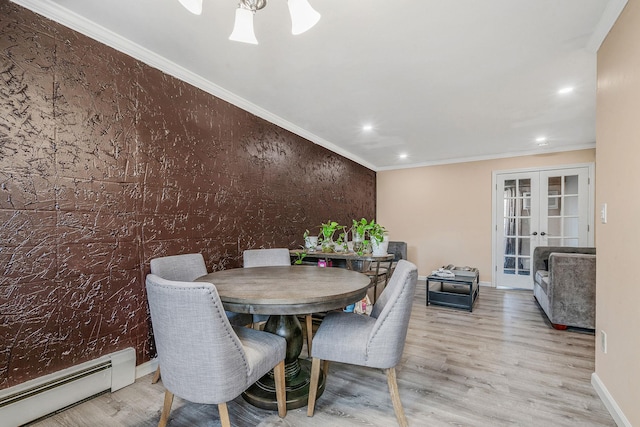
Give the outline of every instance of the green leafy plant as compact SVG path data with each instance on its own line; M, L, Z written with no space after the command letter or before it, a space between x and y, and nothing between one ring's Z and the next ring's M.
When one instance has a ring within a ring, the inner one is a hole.
M384 239L384 235L386 231L385 227L377 223L373 220L371 221L372 225L369 231L369 235L371 239L375 239L378 244L382 242Z
M374 222L372 219L371 223L364 218L359 219L361 220L352 220L352 226L351 230L355 240L357 234L360 238L364 240L367 238L368 232L371 228Z
M327 223L322 223L320 226L320 233L319 240L321 244L323 252L333 252L333 236L337 230L342 229L344 231L345 227L338 224L337 222L329 220Z
M347 241L347 232L343 230L342 234L341 232L335 242L335 246L340 248L340 249L344 251L348 250Z
M362 255L368 251L369 245L369 232L373 225L374 221L367 221L364 217L359 220L352 220L352 225L351 230L354 242L353 249L358 255Z
M302 250L296 254L296 259L294 262L294 264L298 265L302 264L303 260L307 255L304 246L301 246Z

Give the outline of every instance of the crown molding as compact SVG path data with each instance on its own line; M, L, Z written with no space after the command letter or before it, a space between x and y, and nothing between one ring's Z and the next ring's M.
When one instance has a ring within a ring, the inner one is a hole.
M607 5L586 46L587 51L593 53L597 53L601 45L618 18L628 1L629 0L609 0Z
M363 166L374 171L378 170L373 164L338 146L251 102L167 59L137 44L126 38L95 23L68 9L62 7L48 0L12 0L10 1L43 16L134 58L144 63L176 78L192 85L206 92L295 134Z
M520 151L469 157L454 158L425 162L402 165L398 165L378 167L377 171L386 171L404 169L443 165L469 162L495 160L505 158L510 158L523 156L540 155L562 152L573 151L596 148L595 142L591 143L580 144L551 148L547 147L532 150Z

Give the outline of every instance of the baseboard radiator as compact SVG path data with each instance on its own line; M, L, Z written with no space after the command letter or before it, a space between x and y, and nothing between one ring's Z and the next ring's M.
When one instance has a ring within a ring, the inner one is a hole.
M135 379L135 351L132 347L123 350L32 380L4 390L0 390L0 425L10 427L19 426L52 413L107 390L115 391L133 383Z

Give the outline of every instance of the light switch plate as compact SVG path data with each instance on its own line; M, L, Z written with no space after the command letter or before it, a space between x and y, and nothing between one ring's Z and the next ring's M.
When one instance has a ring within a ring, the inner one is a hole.
M606 203L602 203L601 206L600 215L602 225L607 223L607 205Z

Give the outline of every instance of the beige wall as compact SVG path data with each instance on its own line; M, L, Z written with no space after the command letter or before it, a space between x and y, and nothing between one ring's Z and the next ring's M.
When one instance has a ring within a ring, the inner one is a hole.
M640 426L640 281L635 273L635 266L639 258L640 224L640 202L638 185L640 181L640 1L630 0L598 53L596 206L607 202L608 210L608 224L596 224L598 239L597 274L597 332L605 331L607 335L608 350L606 355L596 345L596 375L625 415L631 426Z
M436 268L448 263L478 267L480 271L480 281L491 282L492 242L491 228L492 222L492 175L493 171L595 162L595 149L554 153L436 166L377 172L377 220L389 230L390 239L408 242L408 258L418 266L420 275L426 275Z

